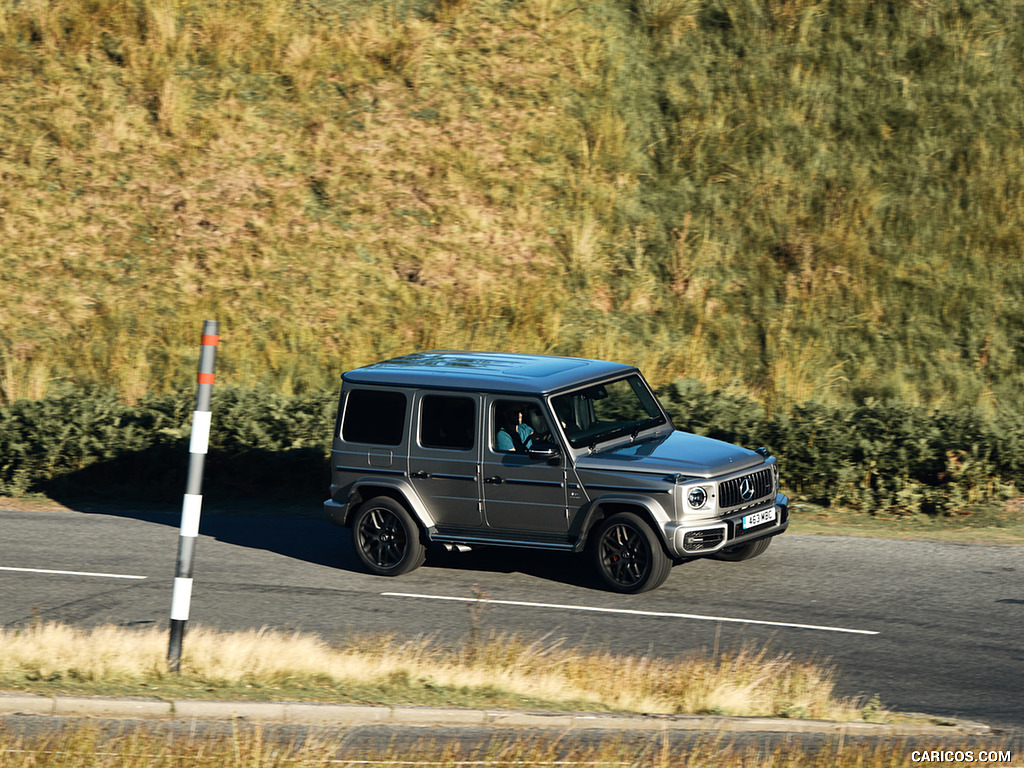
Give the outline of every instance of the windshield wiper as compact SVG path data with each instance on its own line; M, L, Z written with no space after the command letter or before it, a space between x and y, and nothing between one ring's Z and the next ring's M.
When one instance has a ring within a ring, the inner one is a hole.
M648 427L653 426L661 422L661 416L656 417L651 417L637 423L633 428L630 434L632 439L635 440L639 433Z
M635 440L638 435L641 431L664 421L661 416L655 416L640 421L633 425L624 425L590 437L586 445L591 454L596 450L598 444L610 440L628 435Z
M593 437L589 445L592 452L598 443L621 437L628 435L635 440L639 432L662 421L661 417L651 417L632 425L625 425L602 433Z

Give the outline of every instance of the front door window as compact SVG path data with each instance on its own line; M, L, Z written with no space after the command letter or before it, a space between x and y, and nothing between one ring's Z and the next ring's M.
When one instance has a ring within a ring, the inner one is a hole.
M487 526L499 532L565 533L568 529L564 461L530 457L529 451L532 446L551 441L551 427L541 401L497 399L491 402L489 413L489 443L484 452L483 480L484 512Z
M526 453L538 438L550 433L538 404L528 401L498 400L493 405L493 449L500 453Z

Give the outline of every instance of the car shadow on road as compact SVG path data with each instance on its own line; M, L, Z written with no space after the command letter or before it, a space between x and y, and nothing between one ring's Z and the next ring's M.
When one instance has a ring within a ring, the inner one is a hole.
M349 530L328 523L321 509L329 485L327 463L320 455L298 451L279 454L251 450L242 460L211 453L207 460L200 534L235 546L267 551L308 563L358 573L367 573L353 551ZM188 455L164 447L127 454L107 462L100 462L32 488L68 509L82 513L128 518L179 528ZM462 553L447 553L443 547L432 546L423 568L439 572L519 573L547 581L598 589L602 588L585 557L525 549L486 547Z
M441 572L454 571L469 573L494 574L498 573L511 574L517 573L547 581L596 590L604 590L594 567L584 555L561 552L549 552L523 548L489 547L475 548L468 552L449 553L441 547L431 547L424 567L436 569Z
M350 559L336 528L323 519L322 506L329 485L327 461L317 450L299 450L280 452L253 450L240 454L225 454L211 451L206 461L200 533L237 546L274 552L292 558L324 566L355 567L354 556ZM184 446L162 445L124 454L38 484L29 489L73 511L134 519L179 528L189 456Z

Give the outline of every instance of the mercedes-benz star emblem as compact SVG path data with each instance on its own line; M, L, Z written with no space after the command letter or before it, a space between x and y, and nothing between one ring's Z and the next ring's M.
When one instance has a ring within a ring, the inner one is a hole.
M754 496L755 490L752 482L749 477L746 477L741 480L739 487L741 497L744 501L748 501Z

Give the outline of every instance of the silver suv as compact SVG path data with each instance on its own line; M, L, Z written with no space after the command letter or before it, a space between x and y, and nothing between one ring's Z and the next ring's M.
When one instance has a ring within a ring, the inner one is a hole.
M324 503L329 521L351 528L356 555L371 573L393 576L409 572L424 562L427 547L434 542L453 550L486 545L587 553L607 587L617 592L636 593L656 588L668 577L672 565L701 557L735 561L757 557L788 525L788 498L780 492L776 460L763 448L754 451L677 430L638 370L632 366L597 360L517 354L437 351L406 355L345 373L333 440L331 498Z

